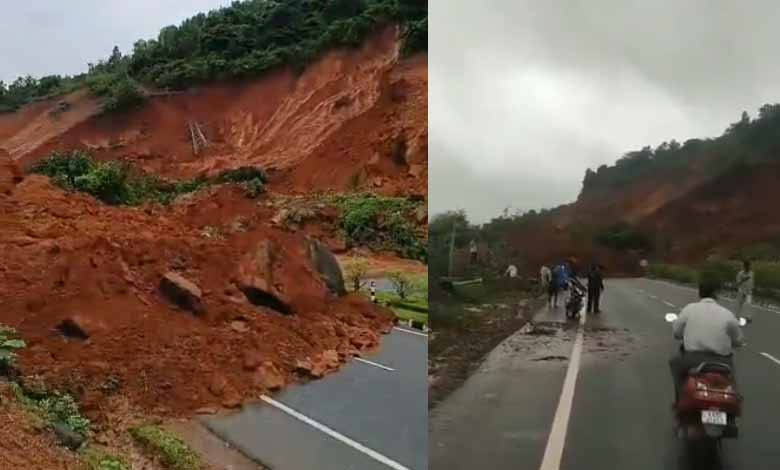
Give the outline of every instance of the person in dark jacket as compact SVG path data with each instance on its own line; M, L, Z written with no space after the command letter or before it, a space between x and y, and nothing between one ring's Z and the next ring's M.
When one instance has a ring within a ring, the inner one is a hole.
M601 313L600 308L600 297L601 293L604 289L603 276L600 266L598 264L594 264L588 273L588 313Z

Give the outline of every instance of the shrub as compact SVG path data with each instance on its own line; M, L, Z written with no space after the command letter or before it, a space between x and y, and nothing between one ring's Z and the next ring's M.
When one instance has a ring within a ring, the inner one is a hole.
M249 166L244 166L237 168L223 171L214 179L218 183L239 183L255 181L256 180L262 183L267 183L268 179L267 174L261 168Z
M363 258L354 257L345 264L345 276L348 282L352 284L352 291L359 291L365 284L365 278L368 272L368 262Z
M17 351L26 347L26 342L18 338L18 334L16 330L12 328L4 326L0 326L0 367L6 371L7 371L15 367L16 351Z
M407 275L401 272L391 272L388 276L393 286L395 292L401 300L405 300L411 292L413 286L413 282L411 278Z
M649 236L629 226L628 224L620 223L607 228L597 233L593 240L604 246L617 250L635 250L648 251L652 250L652 242Z
M168 431L157 426L148 425L130 429L130 435L149 451L157 455L161 460L164 465L173 470L200 470L203 466L199 456L183 441Z
M185 181L167 182L153 176L134 173L128 164L116 161L104 162L97 162L84 152L75 151L63 153L55 153L40 162L33 168L33 172L49 176L54 183L67 190L85 192L107 204L114 205L138 205L148 201L169 204L180 195L196 191L208 184L206 179L201 178Z

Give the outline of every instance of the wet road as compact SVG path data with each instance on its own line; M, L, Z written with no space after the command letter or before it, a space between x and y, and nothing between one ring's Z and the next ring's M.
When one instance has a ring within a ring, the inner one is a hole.
M384 337L379 352L362 360L353 360L337 373L307 384L286 389L276 396L265 398L263 402L245 407L238 414L204 419L206 426L219 437L251 458L274 470L386 470L421 470L427 467L427 436L426 371L427 337L417 332L397 327L392 333Z
M564 385L572 353L576 329L573 325L566 331L550 328L554 335L514 335L489 356L482 368L430 415L430 469L557 469L572 470L613 468L690 470L703 467L697 462L691 462L680 442L672 435L672 390L667 361L678 345L671 337L670 325L663 321L664 313L678 310L697 298L694 290L652 280L618 280L608 281L600 317L589 317L584 329L575 384L568 386L572 406L559 408L559 402L567 403ZM780 469L780 446L777 438L780 422L780 314L753 307L754 321L745 331L749 346L736 355L737 377L746 400L738 440L725 442L721 468L731 470ZM536 321L562 321L562 312L540 312ZM561 454L545 449L557 447ZM728 308L734 303L723 301Z

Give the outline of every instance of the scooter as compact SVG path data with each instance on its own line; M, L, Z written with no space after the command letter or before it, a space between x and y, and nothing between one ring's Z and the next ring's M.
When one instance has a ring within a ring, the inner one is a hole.
M738 438L737 418L741 415L742 396L737 392L735 378L729 365L717 362L703 362L696 367L689 370L688 377L681 389L679 399L675 407L677 422L676 429L677 437L686 441L690 444L703 444L709 449L720 450L722 438ZM679 315L669 312L665 317L666 322L674 322ZM747 323L746 318L738 318L739 324L744 327Z

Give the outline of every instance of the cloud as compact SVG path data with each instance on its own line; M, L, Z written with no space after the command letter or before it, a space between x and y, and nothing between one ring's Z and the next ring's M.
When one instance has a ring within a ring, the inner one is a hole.
M457 207L466 208L473 220L486 221L509 205L522 210L559 205L576 199L586 168L612 163L627 151L667 141L718 135L745 110L754 114L763 103L780 101L780 62L775 61L775 46L780 40L780 7L771 1L735 2L698 0L684 3L671 0L647 2L618 0L588 1L540 1L493 0L489 4L464 0L431 0L429 45L430 209L434 213Z
M114 45L118 45L123 52L130 52L135 40L155 38L162 27L179 23L190 16L230 4L230 0L202 0L168 1L137 0L132 2L95 0L73 0L66 2L44 1L4 2L0 24L0 79L7 83L22 75L75 74L87 70L87 64L109 56Z

